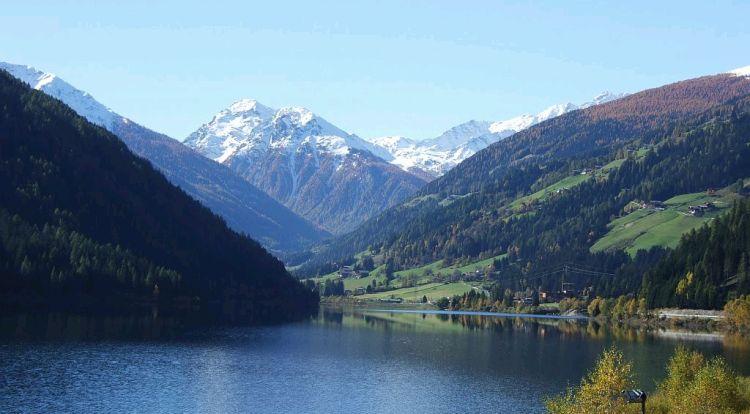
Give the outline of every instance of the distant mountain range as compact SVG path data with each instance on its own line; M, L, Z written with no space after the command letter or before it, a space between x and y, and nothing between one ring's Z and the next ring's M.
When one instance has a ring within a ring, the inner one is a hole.
M556 105L534 116L524 115L500 122L470 121L452 128L437 138L417 142L401 137L383 137L369 141L344 131L304 108L290 107L275 110L252 100L241 100L220 112L186 139L184 145L121 116L53 74L42 72L28 66L0 63L0 67L33 87L61 100L92 122L116 134L137 154L151 161L172 181L225 219L233 229L257 239L270 249L278 251L299 250L332 234L342 234L352 230L365 220L411 196L426 183L443 174L481 149L530 126L570 111L615 99L623 95L603 94L590 103L579 106L571 104Z
M42 72L31 67L0 62L0 68L34 88L62 101L89 121L110 131L124 141L130 150L151 162L175 184L223 218L232 229L256 239L269 249L278 251L299 249L327 237L328 233L292 212L225 166L207 159L174 139L153 131L117 114L85 92L79 90L53 74Z
M390 155L387 159L392 163L406 170L431 178L435 178L442 175L472 155L492 144L539 123L577 109L583 109L621 98L627 94L614 94L605 92L595 97L592 101L579 105L570 103L554 105L535 115L522 115L503 121L490 122L472 120L454 127L435 138L420 141L416 141L400 136L389 136L372 139L373 143L387 150Z
M289 107L274 110L253 100L241 100L220 112L186 139L185 144L209 158L225 165L297 213L333 233L340 234L352 230L363 221L410 196L426 183L424 179L389 163L390 155L386 150L338 128L305 108Z
M289 107L276 110L249 99L240 100L221 111L187 138L184 143L207 157L224 164L295 212L335 234L346 233L370 217L410 196L427 182L443 174L478 151L521 130L576 109L585 108L625 96L603 92L592 101L579 106L568 103L553 106L535 115L523 115L500 122L470 121L450 129L438 137L418 142L404 137L392 136L366 140L342 130L305 108Z

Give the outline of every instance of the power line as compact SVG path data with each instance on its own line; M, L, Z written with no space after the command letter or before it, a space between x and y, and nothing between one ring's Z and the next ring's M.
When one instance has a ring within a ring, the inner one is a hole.
M615 276L614 273L595 270L591 270L591 266L568 263L561 265L553 270L546 270L525 276L511 276L506 279L510 280L527 280L525 281L542 279L556 274L563 273L565 275L576 274L586 276L611 277ZM504 281L502 277L497 280L500 281ZM589 269L585 269L584 266L589 267Z

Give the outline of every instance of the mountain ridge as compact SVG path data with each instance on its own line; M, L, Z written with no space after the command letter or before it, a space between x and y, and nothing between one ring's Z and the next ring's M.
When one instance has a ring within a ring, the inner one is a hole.
M4 108L0 123L0 274L0 302L13 306L30 306L34 309L109 309L126 312L141 307L173 312L191 310L211 311L221 318L262 322L302 318L317 310L317 297L289 275L283 264L255 241L233 231L214 213L173 184L148 161L133 154L119 137L99 126L91 123L63 102L37 90L6 72L0 70L0 102Z
M185 144L204 155L222 163L290 209L335 234L345 233L366 219L408 197L424 185L425 180L390 164L385 158L391 158L387 151L355 135L344 131L307 109L299 107L284 107L276 110L260 105L256 100L242 99L216 114L208 123L204 124L186 138Z
M583 109L625 97L628 94L615 94L608 92L602 92L591 100L580 105L569 103L553 105L541 111L535 115L525 114L501 121L485 121L471 120L448 129L438 137L417 141L405 137L389 136L375 138L370 141L381 146L389 151L392 157L391 162L408 171L422 171L433 179L441 176L467 158L495 142L499 141L532 126L574 110Z
M114 133L122 139L131 151L151 162L174 183L221 216L234 230L257 239L267 247L274 251L296 250L327 237L328 233L307 222L222 165L209 160L170 137L151 130L121 116L96 100L89 94L74 87L55 75L38 70L33 67L0 62L0 68L8 71L11 75L34 88L63 101L79 114L93 123Z

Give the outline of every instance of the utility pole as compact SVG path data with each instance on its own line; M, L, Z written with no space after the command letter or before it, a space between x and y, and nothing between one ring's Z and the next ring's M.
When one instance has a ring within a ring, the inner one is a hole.
M565 289L565 281L568 271L568 266L566 263L563 268L563 274L561 284L561 293L563 293L564 295Z

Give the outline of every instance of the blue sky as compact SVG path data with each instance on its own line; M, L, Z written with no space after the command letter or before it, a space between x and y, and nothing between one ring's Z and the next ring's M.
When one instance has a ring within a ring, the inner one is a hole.
M750 65L750 2L623 1L605 5L593 2L407 1L139 1L22 1L4 1L0 18L0 60L30 65L55 73L121 114L180 140L235 100L252 97L269 106L305 106L347 131L366 137L401 135L419 139L435 136L452 126L471 119L500 120L524 113L533 113L558 102L584 102L601 91L631 92L679 80Z

